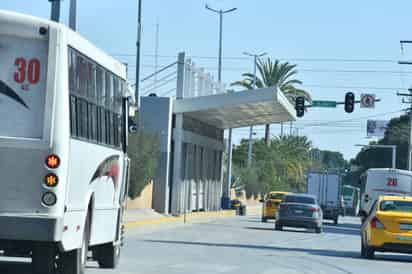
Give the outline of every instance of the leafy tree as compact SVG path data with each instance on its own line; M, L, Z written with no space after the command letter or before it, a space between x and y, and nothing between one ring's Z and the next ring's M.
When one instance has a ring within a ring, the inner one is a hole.
M257 64L258 73L256 81L256 87L260 88L277 86L293 104L297 96L303 96L309 103L311 100L310 94L306 91L297 87L303 83L295 77L298 72L296 68L298 66L285 62L283 63L278 60L273 61L268 57L265 61L259 60ZM243 79L235 82L230 85L235 86L239 86L248 89L253 89L253 84L255 80L255 77L253 73L243 73L242 75ZM269 134L270 125L266 125L265 132L265 141L266 145L269 145Z
M247 192L252 195L263 194L273 190L296 191L303 191L305 187L304 173L310 166L310 161L309 152L311 148L311 143L306 137L290 136L286 136L273 139L269 148L265 144L264 140L259 140L254 143L253 152L253 163L251 167L246 168L247 140L242 140L239 146L234 149L233 156L233 160L234 166L238 166L240 170L238 175Z
M128 154L131 159L130 178L130 182L128 196L133 199L139 196L144 188L155 176L159 155L159 138L149 133L140 131L136 133L129 134L129 139Z
M322 150L315 148L310 151L311 158L313 159L312 165L313 163L313 169L334 169L343 170L349 168L349 164L344 158L342 153L338 152L325 150Z

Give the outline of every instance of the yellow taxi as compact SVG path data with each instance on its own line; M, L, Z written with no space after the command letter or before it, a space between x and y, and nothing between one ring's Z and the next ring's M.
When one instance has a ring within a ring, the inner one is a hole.
M412 252L412 197L406 196L380 196L375 202L368 217L365 220L361 228L361 237L362 241L361 248L361 257L370 259L374 258L375 251L384 252L391 252L408 253Z
M279 204L283 201L285 195L290 194L287 192L273 191L275 192L271 192L265 197L267 198L260 200L263 204L262 209L262 222L267 222L268 219L275 219L276 213L278 209Z

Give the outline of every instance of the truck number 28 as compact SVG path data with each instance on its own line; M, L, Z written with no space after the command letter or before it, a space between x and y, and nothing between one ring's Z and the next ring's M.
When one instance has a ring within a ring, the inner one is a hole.
M16 58L15 62L16 70L14 74L14 81L20 84L24 83L27 79L30 84L36 84L39 82L40 78L40 62L39 60L35 58L28 60L24 59L26 58L18 57L20 58Z

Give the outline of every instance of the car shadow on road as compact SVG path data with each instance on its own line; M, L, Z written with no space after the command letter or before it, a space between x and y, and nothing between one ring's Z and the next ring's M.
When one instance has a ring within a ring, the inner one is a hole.
M31 263L32 262L23 262L7 261L8 257L3 257L0 261L0 274L33 274ZM99 267L87 265L86 268L86 272L87 270L88 269L99 269Z
M328 226L324 225L323 228L325 233L339 234L348 235L360 235L360 233L358 229L349 229L344 227L336 226ZM283 231L298 233L312 233L315 231L312 229L301 229L299 230L291 228L283 228ZM251 230L270 231L274 231L274 226L268 227L256 227L248 226L243 228Z
M274 229L274 227L243 227L246 229L254 230L269 231L273 231Z
M169 245L173 244L180 245L193 245L211 247L237 248L254 249L273 251L296 252L300 252L307 253L313 255L333 257L337 257L350 258L360 259L360 253L352 251L344 251L328 249L319 249L297 248L290 247L268 246L264 245L242 244L214 243L208 242L198 242L182 241L160 240L144 240L147 242L157 243Z
M29 262L16 262L0 261L0 273L5 274L32 274L31 263Z
M193 245L211 247L236 248L254 249L263 250L274 251L295 252L299 252L306 253L312 255L331 257L344 258L350 258L355 259L366 260L360 257L360 251L346 251L330 249L320 249L298 248L290 247L268 246L264 245L242 244L215 243L207 242L174 241L169 240L144 240L145 242L149 242L170 245ZM386 254L378 253L376 256L376 261L397 262L412 262L412 256L404 254Z
M324 232L329 233L337 234L350 235L360 235L360 231L359 228L350 228L339 225L336 226L332 225L323 225L323 228Z

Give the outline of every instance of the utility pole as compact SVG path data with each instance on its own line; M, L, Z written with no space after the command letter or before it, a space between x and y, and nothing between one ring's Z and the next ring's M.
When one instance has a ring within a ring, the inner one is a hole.
M76 31L77 27L77 0L70 0L70 4L69 19L69 27L74 31Z
M408 170L411 171L412 171L412 98L412 88L408 89L410 98L410 102L409 117L409 134L408 151Z
M135 91L135 97L137 109L139 106L139 101L140 75L140 62L141 42L141 35L142 29L141 25L142 17L142 0L138 0L138 4L137 25L137 36L136 51L137 49L136 58L136 62Z
M256 89L257 79L257 71L256 73L257 67L257 62L259 58L267 54L267 53L256 54L252 54L247 52L244 52L243 54L254 58L254 68L253 73L254 77L253 84L253 89ZM251 166L252 158L252 144L253 130L253 126L250 126L249 139L248 147L248 151L247 166L249 167Z
M410 129L409 131L408 150L408 156L407 160L408 164L408 170L412 172L412 88L408 88L409 94L399 94L398 92L398 95L405 96L409 97L409 101L406 102L410 104L409 113L409 125ZM403 51L404 45L405 44L412 44L412 40L402 40L400 41L401 51ZM412 65L412 62L408 61L399 61L398 64L405 65Z
M205 7L206 9L218 14L219 16L219 39L218 62L218 81L220 85L222 82L222 54L223 22L223 14L233 12L237 10L237 8L234 8L226 10L217 10L210 8L207 4ZM228 131L228 142L227 146L228 150L227 169L227 181L226 179L227 186L226 191L227 197L225 197L227 201L225 205L225 207L229 207L230 198L231 182L231 174L232 152L232 130L231 127Z
M408 170L411 171L412 171L412 88L410 88L408 89L409 93L397 93L398 96L404 96L409 98L409 100L402 100L403 103L406 103L410 105L409 109L408 107L409 112L408 117L409 115L409 130L408 149L408 154L407 158Z
M50 3L51 1L51 15L50 17L52 21L58 22L60 21L60 17L61 1L63 0L49 0Z

